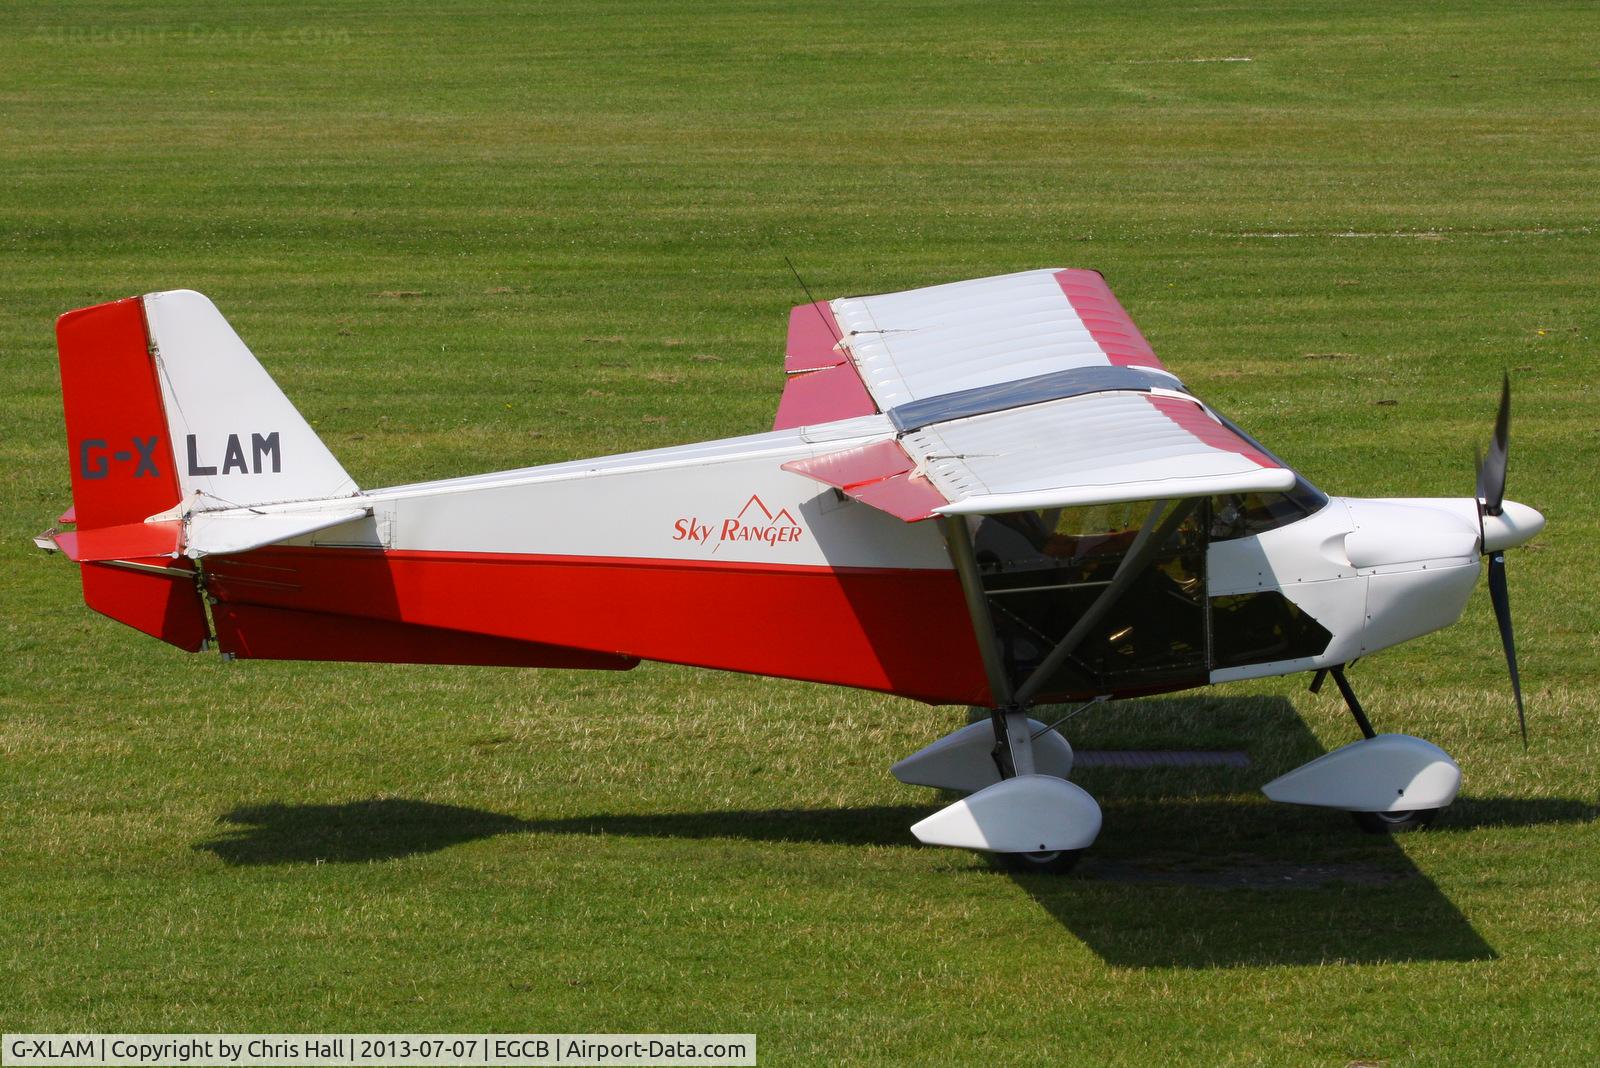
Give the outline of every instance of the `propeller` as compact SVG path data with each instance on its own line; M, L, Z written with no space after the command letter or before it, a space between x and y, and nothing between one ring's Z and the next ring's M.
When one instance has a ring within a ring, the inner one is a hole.
M1492 441L1487 456L1476 457L1477 480L1476 487L1481 546L1485 516L1498 516L1502 513L1507 470L1510 399L1509 375L1503 378L1501 397ZM1521 689L1510 609L1504 549L1488 552L1488 583L1491 600L1508 665L1517 711L1519 728L1525 750L1528 744L1524 705Z
M1493 437L1487 458L1478 461L1476 492L1480 509L1480 523L1483 515L1501 515L1507 472L1508 441L1510 410L1510 396L1509 375L1503 376L1502 391Z

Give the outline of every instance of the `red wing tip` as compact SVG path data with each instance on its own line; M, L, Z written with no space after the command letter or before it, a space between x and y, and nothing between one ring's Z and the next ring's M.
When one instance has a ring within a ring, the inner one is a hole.
M842 334L828 302L820 301L811 304L799 305L791 309L785 351L785 370L791 374L828 368L847 362L848 357L835 347Z
M882 480L854 487L845 491L847 495L909 523L919 522L934 517L936 510L950 502L924 477L905 473L901 473Z
M907 522L917 522L933 517L936 509L950 503L925 477L914 474L914 463L897 440L885 440L861 447L785 463L781 468L832 486L854 499Z
M779 404L773 430L780 430L873 414L878 410L852 364L842 365L790 375L787 380Z

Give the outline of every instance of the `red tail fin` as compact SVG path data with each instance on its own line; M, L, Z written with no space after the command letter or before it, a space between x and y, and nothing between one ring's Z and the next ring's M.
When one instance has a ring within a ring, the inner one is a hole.
M147 524L146 519L176 506L181 495L161 392L149 347L142 299L131 298L71 312L58 319L57 326L76 534L61 534L57 542L80 562L85 601L97 611L191 651L199 648L209 632L195 582L182 573L192 565L166 555L178 549L178 522ZM90 562L121 559L122 563Z
M181 495L159 385L147 338L142 300L131 298L67 313L56 322L76 521L83 530L138 523L177 504Z

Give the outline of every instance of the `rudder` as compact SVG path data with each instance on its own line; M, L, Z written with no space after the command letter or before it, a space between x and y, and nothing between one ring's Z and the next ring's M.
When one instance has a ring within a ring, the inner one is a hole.
M140 523L177 505L181 495L161 393L150 352L141 298L130 298L67 313L57 320L57 335L75 517L80 529L101 529Z
M57 332L73 501L69 514L79 529L56 535L58 545L80 563L84 600L92 609L191 652L200 648L208 633L204 609L187 562L173 558L179 547L181 523L175 520L147 524L146 519L177 506L181 494L155 366L151 359L142 301L136 297L69 312L58 319Z

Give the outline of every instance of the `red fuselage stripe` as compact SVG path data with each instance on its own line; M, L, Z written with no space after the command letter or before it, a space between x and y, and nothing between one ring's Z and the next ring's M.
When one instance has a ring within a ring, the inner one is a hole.
M207 562L208 589L222 602L382 620L608 654L860 687L941 703L985 703L987 687L968 615L953 571L805 566L680 560L290 547L275 547ZM278 642L276 656L290 655Z

